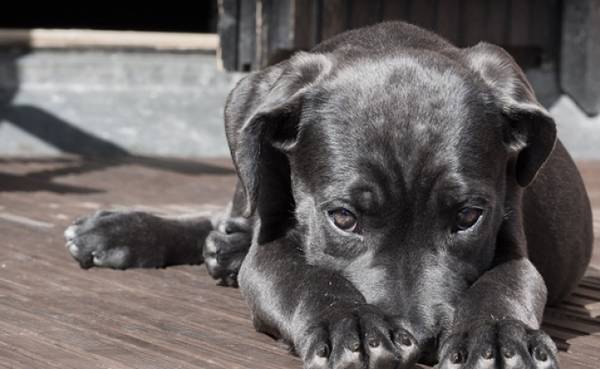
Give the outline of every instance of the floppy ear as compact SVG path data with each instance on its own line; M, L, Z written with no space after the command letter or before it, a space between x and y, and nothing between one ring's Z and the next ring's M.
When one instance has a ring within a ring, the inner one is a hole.
M491 90L494 97L508 121L505 140L511 150L519 151L516 163L516 178L519 185L524 187L531 183L554 148L556 141L556 126L554 121L546 110L537 100L534 92L523 72L510 55L500 47L485 43L480 43L475 46L464 50L470 67L479 73L481 77Z
M271 197L279 195L287 196L283 192L288 191L291 198L291 190L289 183L289 166L285 153L293 149L299 137L301 116L307 93L329 73L332 67L331 57L325 55L300 52L289 60L257 74L251 80L252 85L261 85L241 94L248 98L249 94L258 93L258 97L249 97L255 99L253 106L243 118L243 123L235 133L235 144L230 143L233 158L244 190L247 203L245 215L250 217L256 209L260 193L268 191ZM281 179L276 183L277 178Z

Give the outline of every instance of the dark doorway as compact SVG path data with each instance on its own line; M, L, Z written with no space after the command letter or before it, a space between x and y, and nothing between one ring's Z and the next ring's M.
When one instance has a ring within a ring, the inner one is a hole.
M166 32L193 32L212 33L216 32L217 16L217 0L204 0L206 1L170 4L162 2L146 2L142 4L115 7L103 2L75 2L62 6L53 2L53 6L35 4L28 7L11 6L10 11L0 11L0 28L57 28L70 29L75 28L109 30L157 31Z

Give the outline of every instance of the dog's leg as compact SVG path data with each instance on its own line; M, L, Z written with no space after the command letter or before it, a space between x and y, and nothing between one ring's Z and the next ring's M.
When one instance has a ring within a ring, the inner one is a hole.
M243 194L238 184L232 201L225 214L214 219L203 217L162 217L143 212L121 212L101 211L87 217L80 218L67 228L65 234L67 249L83 268L104 267L123 269L134 267L161 267L180 264L200 264L204 261L210 275L222 285L237 286L237 274L241 264L250 246L252 236L253 218L248 219L241 216L241 210L244 204Z
M99 267L106 267L118 269L124 269L132 267L162 267L179 264L199 264L203 262L202 249L206 237L213 228L211 220L206 217L186 217L174 218L162 217L143 212L133 211L116 212L110 211L100 211L90 216L80 218L65 230L66 245L68 250L79 263L82 268Z
M241 217L227 216L218 221L214 230L210 232L206 240L203 250L203 256L208 272L214 279L218 280L220 285L226 286L237 287L237 278L238 272L251 244L252 234L253 220Z
M557 368L556 347L550 337L539 329L546 299L546 288L542 277L528 259L522 258L502 263L484 274L467 292L464 300L457 306L452 327L448 332L443 332L438 353L440 362L439 369L454 368L523 368L528 369Z
M308 265L292 236L264 244L253 244L240 270L240 288L251 308L256 329L281 339L290 344L305 363L305 368L371 368L375 369L392 368L409 368L416 360L420 351L417 343L410 333L404 329L401 323L385 316L375 306L367 304L363 295L345 278L338 272Z
M245 204L245 200L242 187L238 181L233 198L224 215L219 218L215 223L215 229L210 232L206 240L203 250L203 256L208 272L214 279L218 280L220 285L237 287L237 275L243 260L247 253L251 243L255 217L245 218L242 214Z

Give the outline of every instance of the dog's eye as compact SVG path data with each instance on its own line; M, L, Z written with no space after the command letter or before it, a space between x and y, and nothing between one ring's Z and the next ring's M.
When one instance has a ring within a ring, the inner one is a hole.
M328 213L332 220L335 226L344 231L348 232L352 232L356 229L357 223L357 219L355 215L347 209L343 208L339 208L329 211Z
M460 209L456 216L456 230L461 231L471 228L478 220L482 214L483 210L479 208L471 207L465 207Z

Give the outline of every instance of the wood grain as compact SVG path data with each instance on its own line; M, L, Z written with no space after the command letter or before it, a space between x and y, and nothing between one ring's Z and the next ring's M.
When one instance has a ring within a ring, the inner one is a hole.
M51 159L0 159L0 214L0 235L0 367L21 369L42 368L62 369L91 368L205 368L209 369L256 368L267 369L302 368L301 362L273 340L254 331L247 308L237 289L217 287L202 267L185 266L160 269L118 271L97 269L80 270L63 247L62 231L72 218L103 208L134 207L168 213L200 212L211 213L225 205L234 186L235 176L228 160L192 161L154 160L150 159L112 162L87 161L66 157ZM560 346L562 368L597 369L600 353L600 272L591 269L575 293L559 306L547 309L544 326ZM581 162L580 166L588 187L597 219L600 214L600 162ZM600 267L600 241L597 237L594 267ZM596 235L600 235L600 222L595 221Z

